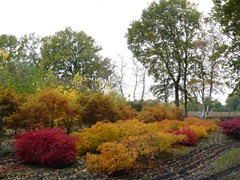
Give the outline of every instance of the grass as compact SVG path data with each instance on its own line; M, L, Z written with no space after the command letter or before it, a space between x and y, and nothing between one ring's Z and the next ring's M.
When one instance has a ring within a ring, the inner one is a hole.
M219 172L231 167L232 167L239 164L240 162L240 148L236 148L236 149L231 150L225 153L216 159L212 164L210 168L210 169L209 173L211 174Z

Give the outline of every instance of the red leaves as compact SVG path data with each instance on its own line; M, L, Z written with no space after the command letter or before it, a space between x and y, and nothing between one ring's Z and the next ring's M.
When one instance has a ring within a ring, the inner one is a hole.
M188 129L181 129L183 130L179 130L173 131L174 130L170 131L169 132L169 133L177 135L184 135L187 137L181 141L181 144L189 146L194 145L195 145L197 140L197 136L192 130Z
M222 129L222 133L226 134L235 138L240 139L240 118L233 118L235 119L226 120L222 122L219 123L220 127L224 128Z
M74 137L68 136L62 131L58 129L46 129L44 130L36 130L14 136L17 141L14 144L16 151L16 157L22 162L41 165L45 165L53 167L58 167L63 166L74 163L76 160L76 147L74 143Z

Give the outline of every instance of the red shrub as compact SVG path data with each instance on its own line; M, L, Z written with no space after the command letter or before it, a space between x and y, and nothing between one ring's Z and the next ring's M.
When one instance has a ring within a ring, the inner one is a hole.
M67 135L62 131L58 129L46 129L44 130L36 130L20 134L14 137L17 140L14 144L16 151L16 157L22 162L41 165L45 165L53 167L58 167L65 166L71 164L76 161L77 156L76 153L76 148L73 137Z
M181 129L183 130L179 130L173 131L175 130L170 130L169 133L177 135L186 135L186 138L181 141L181 144L189 146L194 145L195 145L197 140L197 136L192 130L188 129Z
M240 139L240 118L233 118L235 119L231 119L223 121L219 123L220 127L222 127L222 133L226 134L227 135L231 136L235 138Z

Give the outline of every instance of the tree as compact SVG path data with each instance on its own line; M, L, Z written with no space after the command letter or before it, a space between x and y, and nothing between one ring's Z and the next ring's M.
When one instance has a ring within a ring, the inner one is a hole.
M203 21L204 26L198 34L194 43L194 48L193 50L194 54L192 63L190 65L191 77L188 81L188 85L189 91L193 98L201 104L202 104L202 114L204 118L208 114L207 108L210 112L211 109L208 103L212 101L212 95L215 93L223 93L224 89L226 88L226 84L229 80L230 74L230 69L227 63L226 53L227 45L226 37L223 34L221 30L219 30L219 25L210 18L206 18L204 23Z
M94 39L83 32L84 31L78 32L74 31L69 27L62 31L57 32L52 36L43 37L42 42L43 44L41 49L42 61L41 63L46 70L50 70L59 78L65 82L70 83L74 76L78 74L82 77L86 78L88 82L88 86L90 89L95 88L94 84L99 80L103 81L108 79L108 78L112 73L112 71L110 63L110 59L106 58L102 58L99 54L101 47L96 45Z
M24 98L23 98L15 93L13 89L4 89L0 87L0 132L4 131L3 130L3 128L6 124L6 122L5 122L8 117L14 113L19 109L19 107L23 101Z
M239 47L240 41L240 31L239 27L240 23L239 18L240 20L240 14L239 10L240 8L240 4L238 0L213 0L214 4L213 10L214 16L222 26L224 31L231 40L231 45L229 49L229 51L233 54L228 58L230 59L230 63L234 68L235 73L237 74L235 79L236 83L236 85L234 89L234 92L240 94L240 81L239 76L240 78L239 72L240 74L240 45Z
M227 98L226 102L227 108L231 111L239 111L240 109L240 96L235 94L236 95L231 95Z
M147 71L145 67L140 64L137 64L140 62L135 59L132 59L133 65L133 70L135 79L133 95L133 99L134 101L138 100L136 98L136 93L137 89L140 85L141 88L140 101L141 105L142 103L143 102L146 89L146 75Z
M75 92L64 93L64 89L56 87L58 88L47 88L40 90L34 95L30 96L25 103L21 105L18 111L11 116L10 116L8 121L11 126L10 127L30 129L41 128L54 127L58 126L63 127L67 129L67 133L69 133L72 127L77 124L77 122L79 119L78 108L76 105L75 100L76 96L77 96Z
M120 66L115 65L114 81L116 82L113 82L114 85L120 93L123 98L125 94L124 93L124 88L126 85L124 82L124 78L126 74L125 73L126 71L125 70L127 66L126 62L125 64L124 61L124 57L120 55L118 55L119 60L120 62Z
M29 65L34 65L38 67L40 66L41 57L40 56L41 38L34 33L30 33L29 35L24 35L24 36L20 38L19 43L19 50L18 48L20 62L24 62L28 64Z
M200 14L196 9L194 5L185 0L162 0L158 3L154 2L146 9L143 12L140 20L133 22L128 30L127 36L128 40L128 46L138 60L148 69L149 73L153 75L156 80L157 78L156 74L160 74L159 67L165 67L160 69L169 76L174 85L175 103L176 107L180 105L180 100L179 95L181 88L180 82L183 82L183 86L185 98L185 103L187 103L186 80L188 73L188 66L191 55L190 51L192 47L192 43L195 37L196 31L199 27ZM185 104L185 109L187 112L187 108Z

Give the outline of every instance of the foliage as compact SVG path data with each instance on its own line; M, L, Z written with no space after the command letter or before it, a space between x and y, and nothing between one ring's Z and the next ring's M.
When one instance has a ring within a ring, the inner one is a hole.
M240 118L233 118L235 119L231 119L220 122L220 127L222 127L222 133L223 133L230 136L234 138L240 139Z
M14 144L16 151L16 157L22 162L33 164L41 165L45 165L53 167L59 167L68 165L74 163L76 160L76 148L74 142L74 138L66 135L64 132L58 129L46 129L44 130L36 130L28 132L15 136L16 141Z
M86 93L80 94L78 100L77 98L77 103L81 106L83 107L83 111L81 114L81 118L83 123L87 125L92 125L99 121L109 120L109 121L113 122L116 120L115 117L117 113L117 110L115 106L109 97L100 92L94 92L92 93Z
M134 149L130 148L128 148L123 144L115 142L109 142L101 145L98 149L101 153L100 155L91 154L87 154L87 166L90 171L101 172L105 171L109 174L113 174L115 172L124 170L125 171L131 169L133 166L137 157L137 153Z
M7 117L11 115L17 111L24 100L23 96L21 96L15 93L14 90L9 88L5 89L4 89L0 87L0 133L1 131L2 133L4 125L9 126L6 121Z
M175 130L172 130L168 131L169 133L177 135L184 135L186 136L180 143L184 145L191 146L196 144L197 138L196 134L191 130L187 128L179 130L177 130L173 131Z
M186 126L185 125L183 121L175 120L164 120L162 121L157 123L159 129L163 131L174 131L182 129Z
M227 98L226 103L227 107L229 110L230 111L236 111L240 110L240 96L235 94L236 95L232 95Z
M71 127L77 124L79 117L78 108L75 104L74 98L76 95L74 92L70 93L64 93L60 87L55 89L51 88L46 88L38 91L35 95L29 96L26 102L20 106L18 111L8 118L8 122L14 125L16 129L18 125L26 129L31 129L47 127L51 127L58 126L66 128L69 132Z
M240 93L240 83L239 78L240 68L239 47L240 38L239 37L240 33L239 28L239 23L240 15L239 11L240 5L238 0L213 0L214 5L213 10L213 14L215 18L222 26L224 31L229 38L230 36L231 42L229 50L231 54L228 59L229 59L230 65L233 66L236 76L234 79L236 83L233 91L238 94Z
M166 106L162 105L158 105L154 106L144 107L142 111L140 112L138 117L139 119L144 121L145 122L151 122L160 121L166 119L172 120L176 119L178 120L182 119L183 115L183 110L179 107L173 107L167 108Z
M118 128L113 124L112 123L98 122L90 128L86 128L82 130L79 132L73 132L71 135L75 137L76 137L76 141L78 153L81 155L81 154L85 154L88 152L93 152L97 149L99 145L105 142L115 141L119 139L119 134L120 132Z
M65 30L57 32L54 35L45 37L42 40L43 44L41 50L42 60L41 65L47 70L51 70L56 76L61 78L64 81L70 83L74 76L78 74L83 77L87 80L87 87L93 90L100 90L101 87L97 87L97 80L104 82L108 79L112 72L110 63L108 58L103 59L99 54L101 47L95 44L94 39L82 31L78 32L74 31L68 26Z
M218 130L218 125L216 124L220 121L217 119L203 119L205 120L201 119L192 117L188 118L184 118L184 122L186 125L187 126L193 125L198 126L203 126L206 130L207 131L214 131Z
M95 146L95 149L101 154L87 154L88 169L98 172L103 171L107 172L110 174L120 170L127 170L133 167L136 162L144 157L151 158L159 155L163 153L173 153L173 149L172 146L182 141L186 136L171 134L159 131L156 123L149 123L147 124L138 120L128 120L126 121L120 121L114 124L110 123L105 124L98 123L86 131L90 132L92 129L96 130L91 132L93 134L86 134L82 133L78 134L74 133L71 135L78 135L77 146L83 147L82 144L86 144L89 145L97 141L98 146ZM103 129L102 126L106 127L108 128ZM81 141L83 139L86 141Z
M166 119L166 111L167 111L165 106L159 105L151 107L144 107L142 111L140 112L138 117L139 119L149 123L150 122L160 121Z

